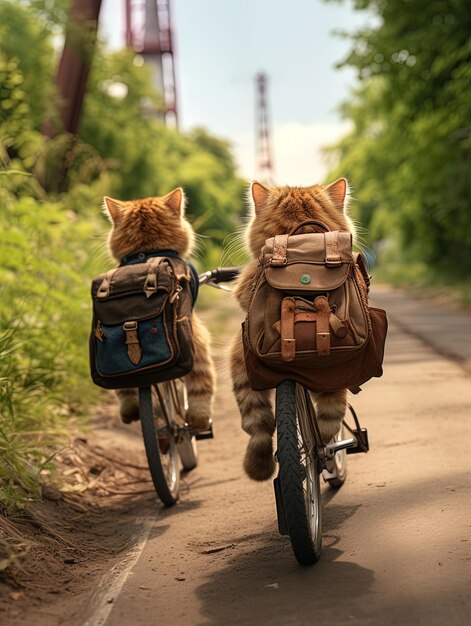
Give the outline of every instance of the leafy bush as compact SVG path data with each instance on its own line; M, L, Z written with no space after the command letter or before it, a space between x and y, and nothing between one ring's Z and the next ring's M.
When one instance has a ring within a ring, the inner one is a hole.
M90 321L89 300L90 275L96 270L90 251L94 238L100 231L99 220L84 219L69 211L59 202L38 202L30 197L4 201L0 218L0 358L0 455L4 461L0 473L0 501L9 506L19 503L38 488L38 472L47 459L47 444L57 443L57 438L64 434L70 418L80 412L82 406L96 398L96 392L89 381L87 342Z
M351 36L352 49L344 64L358 69L359 85L343 108L344 116L352 122L352 131L333 148L340 161L335 173L346 175L353 181L357 215L370 232L370 242L387 242L390 251L396 250L399 257L406 252L409 261L424 265L429 275L444 281L469 281L471 266L471 179L469 175L471 160L471 100L468 95L471 84L471 41L469 37L471 18L471 4L465 0L399 0L392 2L377 0L355 0L355 8L371 10L379 18Z

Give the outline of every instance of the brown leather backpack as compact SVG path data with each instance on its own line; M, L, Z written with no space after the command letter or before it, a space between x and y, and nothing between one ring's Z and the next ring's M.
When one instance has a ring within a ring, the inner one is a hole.
M254 280L252 297L243 328L243 336L247 374L253 389L273 388L285 379L296 380L312 391L324 392L347 388L355 392L359 392L359 386L371 378L381 376L387 325L385 311L368 306L369 277L362 254L352 252L352 234L344 231L330 231L322 222L302 222L290 235L280 235L267 239L261 253L258 270ZM307 226L324 232L296 233Z
M165 256L141 254L142 258L148 256L145 262L134 262L111 270L96 277L92 283L93 317L90 338L90 368L93 381L99 386L110 389L144 386L182 376L190 372L193 366L194 350L191 322L193 301L197 297L193 287L198 285L192 268L175 254L168 250Z

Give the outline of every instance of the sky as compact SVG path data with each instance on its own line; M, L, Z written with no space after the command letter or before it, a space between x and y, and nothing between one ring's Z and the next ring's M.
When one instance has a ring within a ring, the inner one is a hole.
M307 185L324 182L328 167L321 153L321 147L331 144L348 131L348 123L341 119L337 109L341 102L348 98L349 90L355 82L355 73L350 69L336 70L335 65L345 58L352 44L347 39L334 35L334 31L353 31L365 23L368 16L353 10L349 1L341 4L319 0L171 0L173 23L179 123L183 131L200 125L215 135L229 140L241 175L249 179L257 177L255 153L255 75L262 70L269 76L268 101L274 160L275 180L278 184ZM122 47L124 40L124 0L102 0L101 32L112 48Z

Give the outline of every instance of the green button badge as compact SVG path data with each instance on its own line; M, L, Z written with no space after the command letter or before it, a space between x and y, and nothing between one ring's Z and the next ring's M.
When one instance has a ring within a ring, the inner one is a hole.
M308 284L311 282L311 278L310 275L306 274L302 274L300 278L300 282L304 284Z

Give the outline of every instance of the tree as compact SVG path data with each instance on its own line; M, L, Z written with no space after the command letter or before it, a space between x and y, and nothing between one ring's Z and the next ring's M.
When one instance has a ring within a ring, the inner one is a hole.
M467 276L471 267L471 180L469 176L471 157L471 101L468 96L471 85L471 5L465 0L398 0L392 3L381 0L355 0L356 8L373 10L378 18L375 26L366 28L352 35L353 47L344 63L357 68L360 82L350 101L343 106L343 114L353 122L353 131L333 148L339 158L338 170L352 178L359 203L359 216L374 238L397 236L407 253L446 274Z

